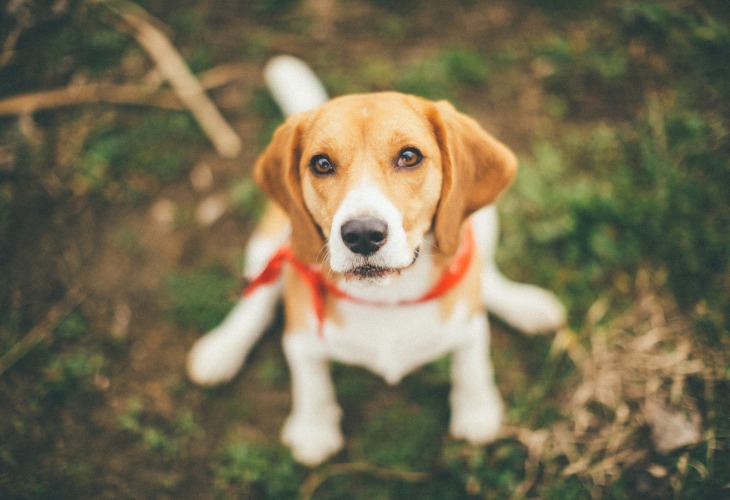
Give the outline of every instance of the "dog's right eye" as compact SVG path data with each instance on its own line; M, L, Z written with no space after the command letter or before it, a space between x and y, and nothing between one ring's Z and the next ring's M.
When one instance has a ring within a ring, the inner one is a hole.
M396 163L398 167L405 168L411 168L416 167L423 161L423 155L417 148L410 147L401 151L400 155Z
M334 173L334 166L329 158L325 155L315 155L310 161L310 169L314 174L322 176L323 175L328 175Z

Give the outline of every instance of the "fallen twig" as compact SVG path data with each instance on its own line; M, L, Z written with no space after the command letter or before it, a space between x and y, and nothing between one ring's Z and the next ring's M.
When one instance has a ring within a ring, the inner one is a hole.
M7 115L28 115L40 110L45 110L86 104L103 103L150 106L173 110L180 110L185 108L171 91L161 89L159 85L147 84L122 84L90 83L88 84L76 84L63 88L23 94L0 100L0 116ZM242 65L234 64L224 64L206 71L199 76L200 85L205 90L210 90L224 86L244 76L244 70Z
M153 18L140 7L133 3L125 0L119 0L112 3L103 3L124 21L129 32L147 52L184 105L190 110L220 155L226 157L236 157L241 150L241 140L205 93L200 83L191 72L184 60L164 33L147 20Z
M205 93L208 89L220 86L242 75L243 71L239 65L223 65L206 72L207 82L196 78L166 35L149 21L152 17L139 6L126 0L119 0L112 3L102 3L124 21L122 29L128 32L146 51L183 106L191 112L220 155L226 157L236 157L241 150L241 140ZM180 105L167 93L160 93L159 85L130 84L120 85L94 83L81 85L73 85L66 88L20 95L0 100L0 115L12 115L27 116L38 110L101 102L138 105L151 105L167 109L181 109ZM7 57L14 41L11 36L6 43L2 53L3 58Z
M31 114L39 110L44 110L77 105L103 102L119 104L150 105L168 109L182 109L181 105L175 101L153 98L153 94L160 88L153 85L138 85L134 84L118 85L94 83L83 85L75 85L64 88L18 95L0 101L0 115L24 115Z
M521 427L508 425L503 428L502 434L506 436L510 436L518 440L526 449L528 453L524 466L525 472L523 481L515 488L510 497L512 499L519 499L526 498L530 490L534 485L537 480L539 474L541 461L550 436L550 431L543 429L533 430Z
M4 67L12 59L14 51L15 46L23 30L23 26L19 24L14 27L10 32L7 37L0 52L0 68Z
M69 290L61 301L51 308L43 320L37 324L19 341L15 344L4 354L0 358L0 375L4 374L8 369L21 359L37 345L50 339L54 328L62 320L78 305L85 299L86 293L78 286Z
M327 467L310 475L300 487L298 497L302 500L311 500L316 490L328 479L332 477L353 474L366 474L380 479L389 480L397 480L412 483L419 483L425 481L431 477L430 473L382 468L363 462L334 464Z

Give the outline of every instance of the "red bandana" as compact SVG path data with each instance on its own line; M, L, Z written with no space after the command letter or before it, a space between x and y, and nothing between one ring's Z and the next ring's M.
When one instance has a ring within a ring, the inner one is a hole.
M319 334L322 334L325 313L324 308L327 294L345 300L364 305L379 307L409 306L423 303L440 297L456 285L465 275L473 257L475 244L470 224L465 232L464 238L450 265L446 268L434 285L421 296L416 298L394 302L371 300L356 297L339 288L325 277L319 268L302 262L295 257L289 245L284 245L277 250L270 259L262 272L246 284L241 295L246 297L259 287L273 282L280 277L284 263L290 263L309 288L312 296L314 312L318 322Z

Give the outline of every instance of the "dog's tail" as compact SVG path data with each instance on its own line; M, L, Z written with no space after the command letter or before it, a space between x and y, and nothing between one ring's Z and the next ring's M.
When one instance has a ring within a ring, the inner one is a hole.
M324 86L310 68L302 61L292 56L286 55L281 55L273 58L268 62L264 70L264 77L271 94L283 113L287 116L296 113L307 111L323 104L329 99Z

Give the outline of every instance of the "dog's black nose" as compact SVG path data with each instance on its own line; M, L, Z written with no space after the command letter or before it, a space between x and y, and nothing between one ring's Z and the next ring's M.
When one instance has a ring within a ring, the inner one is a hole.
M353 252L365 256L371 255L376 252L385 244L388 234L388 226L384 221L370 217L364 217L347 221L341 227L341 237L346 246Z

